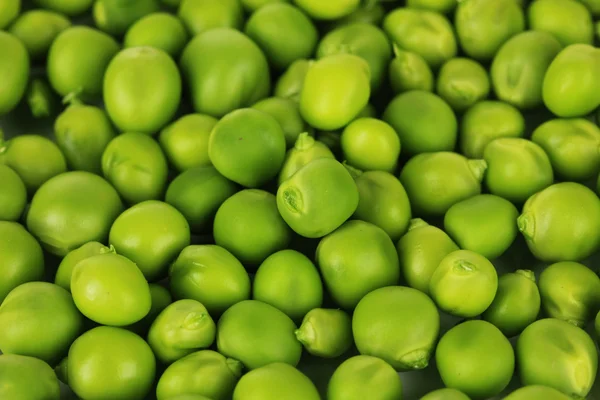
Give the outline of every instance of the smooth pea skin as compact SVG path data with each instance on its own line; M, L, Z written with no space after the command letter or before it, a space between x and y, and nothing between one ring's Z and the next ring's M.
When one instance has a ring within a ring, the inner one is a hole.
M189 226L183 215L173 207L163 202L151 200L140 203L123 212L115 221L110 230L109 241L115 248L117 252L133 261L149 281L158 280L166 274L169 265L185 247L190 244L190 233Z
M448 388L443 388L430 392L424 396L419 399L422 400L470 400L468 396L462 392L456 389Z
M188 40L188 35L184 25L180 19L168 13L160 12L156 12L145 16L132 25L127 32L124 38L124 48L148 46L156 48L164 51L172 57L178 57Z
M444 229L461 249L470 250L480 254L489 259L495 259L504 253L511 245L517 237L518 231L516 222L519 212L511 202L498 196L487 194L481 194L462 201L452 206L444 216Z
M20 285L10 292L0 306L0 347L4 354L16 354L35 357L53 365L66 355L69 347L81 332L83 324L83 317L77 309L70 294L62 288L54 284L43 282L31 282Z
M598 366L598 355L593 340L585 331L567 322L552 318L537 321L527 327L520 336L517 342L516 352L520 379L523 385L542 385L556 389L571 397L580 398L585 398L591 389L595 380Z
M451 329L441 338L436 351L436 359L438 370L446 387L458 389L473 399L485 399L498 395L509 383L513 375L515 364L515 357L513 349L507 338L494 326L488 322L479 320L472 320L460 324Z
M435 152L433 153L423 153L415 156L406 163L400 174L400 180L406 190L414 213L420 216L442 216L453 204L481 193L481 182L488 164L483 160L469 160L460 154L448 152Z
M437 268L444 257L453 252L460 249L443 230L429 224L420 218L417 218L410 221L407 233L401 237L396 246L399 257L401 273L404 281L411 287L419 290L426 294L429 294L429 283L434 272Z
M498 290L492 303L482 316L484 320L492 323L508 337L516 336L537 319L540 309L541 300L539 291L535 281L535 276L533 272L529 270L518 270L514 273L508 273L500 277L498 281Z
M357 10L360 5L360 0L331 0L327 2L323 2L319 0L293 0L295 4L299 7L312 18L318 20L335 20L346 16Z
M559 391L550 387L539 385L531 385L529 386L525 386L521 388L514 391L504 398L504 400L568 400L572 398Z
M158 382L156 393L158 400L174 400L186 395L196 396L188 400L199 400L204 399L225 400L230 399L237 381L241 375L242 365L237 361L227 358L213 350L202 350L183 357L172 364L164 371Z
M87 258L97 255L114 252L114 250L96 241L91 241L69 252L61 261L58 267L55 278L54 283L59 286L70 292L72 272L77 264Z
M278 181L279 185L296 173L300 169L315 159L326 158L335 159L334 155L327 145L315 139L306 132L300 134L297 139L293 148L286 153L286 157L279 173Z
M103 152L101 161L103 175L116 189L126 202L130 204L135 204L148 200L162 198L166 184L168 171L167 161L158 143L151 136L141 133L123 133L110 141Z
M26 90L29 79L30 65L29 55L25 46L18 38L6 32L0 31L0 74L4 77L0 84L0 115L6 114L16 107L24 95Z
M276 196L263 190L255 189L246 189L235 194L223 202L217 212L214 220L213 235L216 244L225 248L235 256L245 265L252 267L258 266L268 257L275 252L287 248L292 238L292 232L278 212Z
M21 0L9 0L2 3L0 7L0 29L3 30L7 28L12 22L14 20L18 17L21 11Z
M388 105L383 114L383 120L392 126L398 134L402 147L402 154L413 155L427 152L450 151L454 149L457 139L457 120L452 108L440 97L430 92L419 90L414 90L397 95Z
M359 400L368 398L374 400L402 399L402 384L399 376L393 367L380 358L364 355L359 355L351 358L340 364L333 374L329 382L327 390L327 398L330 400Z
M397 94L413 90L433 91L434 87L434 78L432 70L422 56L415 52L401 50L396 47L394 48L395 56L389 65L389 70L388 75L390 84L393 92Z
M315 61L310 60L306 60L298 60L292 63L284 73L278 79L274 89L274 94L276 97L287 98L299 102L300 94L303 86L305 77L310 67Z
M93 241L105 242L112 223L123 210L123 206L117 192L108 182L96 175L81 171L73 171L56 176L45 183L34 195L27 217L27 228L41 243L44 248L51 253L61 257L88 242Z
M600 172L600 128L592 122L582 118L574 119L556 119L548 121L537 127L530 139L544 149L548 156L553 168L557 175L566 180L583 182L596 177Z
M68 16L71 17L77 16L89 10L92 6L93 0L34 0L35 4L43 8L52 10L56 12L59 12Z
M206 166L204 167L195 167L187 170L178 175L169 185L166 194L166 202L174 207L181 212L188 222L192 233L205 233L211 231L214 217L222 203L238 191L238 186L224 177L212 166Z
M392 127L386 122L373 118L359 118L350 123L343 131L341 135L341 145L344 157L347 163L361 170L380 170L392 172L396 169L401 145L398 135Z
M36 358L25 356L9 354L4 354L0 356L0 398L19 400L37 399L54 400L59 400L61 397L60 385L55 373L48 364Z
M290 0L240 0L240 2L244 8L245 9L249 12L251 13L267 5L277 3L288 3L292 1Z
M63 97L69 95L82 98L84 100L101 98L104 75L110 62L119 50L119 44L110 36L98 30L84 26L73 26L63 31L56 38L50 47L47 62L47 72L50 83L56 92Z
M304 316L301 326L295 332L296 337L303 345L306 350L312 355L323 358L336 358L342 355L349 350L353 343L351 318L345 311L337 309L331 309L315 308L310 311Z
M399 8L387 14L383 22L383 28L390 38L400 49L417 53L422 56L432 69L436 69L446 61L454 57L457 52L457 45L455 36L450 22L444 15L428 10L405 8Z
M238 303L229 308L220 318L217 327L217 347L220 353L240 361L250 371L272 363L285 363L295 367L298 363L302 352L302 345L297 341L294 333L297 328L293 321L284 313L271 305L255 300L246 300Z
M483 256L468 250L459 250L451 253L442 259L438 267L432 275L429 288L431 296L441 310L453 315L465 318L472 318L484 312L492 304L498 288L498 276L493 264Z
M18 174L11 168L5 165L0 164L0 221L17 221L21 217L27 203L27 192L25 184Z
M480 102L469 108L463 116L460 126L459 145L461 153L467 157L473 159L482 158L486 147L489 143L495 139L505 137L523 137L525 132L525 119L519 110L515 107L504 102L498 101L489 100Z
M523 207L523 211L517 221L519 229L525 238L529 248L536 258L546 262L569 261L576 261L584 259L596 252L600 247L600 199L593 191L582 185L570 182L565 182L553 185L529 198Z
M528 9L528 22L531 30L540 31L551 33L554 36L565 46L577 43L592 44L594 33L592 17L586 6L579 1L561 0L537 0L532 3ZM577 24L572 22L577 20Z
M74 342L69 351L68 360L68 380L70 388L81 398L96 400L107 398L118 400L138 400L145 399L151 388L155 378L156 364L154 356L150 347L142 338L127 330L113 327L102 326L93 329L85 333Z
M484 61L491 60L500 47L510 38L516 34L525 30L525 18L523 10L515 0L468 0L459 3L456 10L455 21L458 39L462 49L469 57Z
M181 172L196 167L211 165L208 152L209 137L218 120L208 115L196 114L190 114L182 117L166 127L160 132L159 139L160 144L171 165Z
M563 118L582 117L596 109L600 104L600 79L597 72L600 67L600 50L590 45L576 44L567 47L559 53L550 65L546 73L543 84L543 98L545 106L556 115Z
M193 105L196 112L210 115L219 118L230 112L243 107L247 107L268 96L270 92L270 73L266 57L258 46L249 38L243 34L233 29L221 28L208 31L198 35L191 40L184 50L180 62L181 70L191 96ZM221 0L212 0L216 3Z
M284 363L276 362L251 371L243 376L237 384L233 394L233 400L251 400L255 399L268 400L278 400L282 398L293 400L320 400L319 393L311 380L294 367Z
M120 37L137 21L147 15L159 11L159 5L157 0L131 0L127 1L117 0L95 0L93 8L93 17L95 25L100 29L114 36Z
M70 20L65 16L60 13L47 10L30 10L20 15L14 23L9 27L9 32L21 40L27 49L32 60L40 60L45 57L54 39L63 31L71 26Z
M239 0L181 0L177 15L183 22L192 37L212 29L219 28L225 28L240 29L243 25L244 18L243 11Z
M480 101L488 97L490 90L490 80L486 69L476 61L466 58L453 58L442 65L439 72L437 82L437 93L457 112L463 111Z
M287 148L293 147L301 133L306 132L309 128L302 118L300 114L299 106L297 102L289 98L271 97L262 100L253 105L252 108L265 112L275 118L279 123L284 132Z
M82 170L98 174L102 173L102 154L109 143L116 135L115 129L105 111L98 107L79 104L72 104L56 118L54 125L54 131L57 143L66 158L68 167L72 170Z

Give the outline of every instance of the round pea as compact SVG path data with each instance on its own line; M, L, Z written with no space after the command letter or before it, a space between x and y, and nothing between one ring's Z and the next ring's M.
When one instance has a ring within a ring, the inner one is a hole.
M233 394L233 400L250 400L254 399L269 400L279 400L283 397L290 400L320 400L319 392L310 379L295 368L287 364L279 362L275 362L268 365L263 366L244 375L237 384Z
M161 198L164 193L168 171L167 161L158 143L151 137L142 133L124 133L112 139L105 148L101 159L103 175L116 189L127 203L135 204L148 200Z
M422 400L470 400L468 396L462 392L456 389L448 388L443 388L430 392L424 396L419 399Z
M315 61L303 60L297 60L290 65L284 73L282 73L276 83L274 90L274 95L277 97L293 99L295 102L299 102L300 95L308 69Z
M239 0L181 0L177 15L183 22L192 37L207 31L219 28L225 28L240 29L243 25L244 17L242 7Z
M0 164L0 221L15 221L19 220L24 210L27 203L27 192L25 184L19 175L11 168L5 165Z
M214 245L192 245L183 249L169 269L170 289L176 299L193 299L201 302L212 316L218 316L233 305L251 298L251 286L250 279L242 264L229 252L224 248Z
M565 46L572 44L578 43L593 44L594 31L592 17L587 8L580 1L558 0L536 0L528 7L528 22L531 30L551 33L554 36Z
M295 332L296 337L310 354L323 358L336 358L342 355L349 350L353 343L352 328L352 324L350 316L342 310L336 309L313 308L303 318L301 326Z
M438 74L436 93L443 99L457 112L463 111L480 101L488 97L490 90L490 80L487 72L482 65L476 61L466 58L453 58L442 65Z
M441 310L453 315L465 318L472 318L483 313L491 304L495 297L498 287L498 276L493 264L485 257L469 250L457 250L444 257L431 277L429 289L432 298Z
M173 15L163 12L149 14L138 20L129 28L124 38L124 47L140 47L147 46L156 48L164 51L172 57L178 57L186 44L188 39L188 35L185 27L180 19Z
M451 12L456 8L457 2L453 0L407 0L407 7L412 8L424 9L426 10L435 11L443 14L447 14Z
M360 0L330 0L326 2L323 2L319 0L293 0L295 4L305 12L312 18L318 20L335 20L348 15L357 10L360 5Z
M123 212L114 222L110 230L109 241L115 248L117 252L133 261L149 281L158 280L166 274L169 265L185 247L190 244L190 233L189 226L183 215L173 207L166 203L158 201L150 200L138 204Z
M21 40L25 46L32 60L42 60L46 55L52 43L60 33L71 26L71 22L67 17L60 13L52 11L39 9L27 11L20 15L10 27L9 32Z
M362 170L379 170L392 172L396 169L401 145L398 135L392 127L386 122L373 118L360 118L350 123L343 131L341 135L341 146L345 160L352 166Z
M260 101L253 105L252 108L265 112L275 118L280 124L285 136L287 149L293 147L301 133L306 132L309 128L308 126L301 117L298 103L288 98L272 97Z
M90 257L115 251L107 247L101 243L95 241L91 241L67 253L60 263L56 273L54 283L59 286L70 292L72 272L76 265L81 261Z
M14 109L23 97L25 93L29 79L30 65L29 55L25 46L17 37L6 32L0 31L0 74L3 78L0 84L0 115L6 114Z
M3 2L0 6L0 30L3 30L10 26L13 21L18 17L21 11L21 0L8 0Z
M93 8L93 19L96 26L100 29L114 36L121 36L126 33L129 28L137 21L143 17L152 13L159 11L159 3L155 0L131 0L126 2L119 0L95 0Z
M529 249L537 259L548 262L567 261L576 261L584 259L593 254L600 248L600 199L593 191L582 185L570 182L565 182L553 185L529 198L523 207L523 211L517 221L519 230L526 239Z
M48 364L36 358L25 356L9 354L0 355L0 397L8 399L36 399L59 400L61 397L60 385L55 373Z
M321 158L326 158L335 159L334 155L326 145L320 141L316 140L306 132L300 134L293 147L286 153L286 157L279 173L278 182L280 185L303 167L307 165L314 160Z
M434 78L433 73L430 67L422 56L415 52L401 50L396 47L394 48L395 56L389 65L389 70L388 75L391 88L397 94L414 90L429 91L433 91L434 85Z
M559 391L550 387L539 385L532 385L528 386L525 386L514 391L504 398L504 400L569 400L570 397Z
M426 152L447 151L452 151L456 145L457 137L457 120L452 108L440 97L430 92L419 90L413 90L398 95L389 103L383 114L383 120L392 126L398 134L402 147L402 154L413 155Z

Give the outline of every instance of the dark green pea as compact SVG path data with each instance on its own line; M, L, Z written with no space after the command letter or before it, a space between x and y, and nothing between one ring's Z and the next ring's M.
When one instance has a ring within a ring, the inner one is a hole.
M243 24L243 9L239 0L181 0L177 15L183 21L191 36L195 36L212 29L217 28L225 28L240 29Z
M274 90L274 95L277 97L289 98L298 102L303 85L305 77L312 61L308 60L297 60L289 66L287 70L279 77Z
M29 86L27 90L26 99L28 105L31 113L34 118L46 118L51 116L61 107L60 102L55 93L50 86L50 85L44 78L35 78L30 81Z
M188 34L181 20L175 16L168 13L160 12L149 14L138 20L128 29L124 39L124 48L133 47L148 46L157 48L163 50L173 57L178 57L186 44L188 39Z
M71 286L71 279L73 270L80 261L93 256L103 254L110 252L114 252L114 250L96 241L91 241L71 251L63 258L58 267L55 277L54 283L59 286L70 292Z
M490 90L490 80L487 71L476 61L466 58L454 58L443 64L438 74L436 92L456 111L463 111L480 101L488 97Z
M256 103L251 107L267 113L274 117L280 124L284 132L287 148L293 147L300 134L310 129L301 117L298 103L289 98L275 97L270 97Z
M353 345L352 328L352 322L350 316L342 310L336 309L331 309L315 308L308 312L303 319L300 327L295 332L296 337L310 354L323 358L335 358L344 354Z
M21 0L8 0L3 2L0 6L0 30L4 30L18 17L21 10Z
M0 221L18 221L22 214L27 203L27 190L23 181L17 173L11 168L5 165L0 164Z
M391 62L389 66L389 79L391 87L396 94L413 90L433 91L434 85L434 77L431 69L423 57L415 52L401 50L394 46L395 57Z
M54 39L63 31L71 26L71 21L65 16L57 12L39 9L41 10L30 10L20 15L14 23L10 26L9 31L11 33L22 41L27 49L32 60L36 61L43 59L46 55Z
M580 1L560 0L535 0L530 6L528 10L528 22L531 30L547 32L554 36L565 46L577 43L592 44L594 35L592 17L587 8Z
M6 114L16 107L21 100L25 93L29 79L30 69L30 62L27 49L23 43L16 37L6 32L0 30L0 74L3 78L0 88L0 115Z
M159 11L159 5L157 0L131 0L127 1L117 0L96 0L93 7L93 16L95 24L98 28L114 36L121 36L125 34L131 25L143 17L149 14Z

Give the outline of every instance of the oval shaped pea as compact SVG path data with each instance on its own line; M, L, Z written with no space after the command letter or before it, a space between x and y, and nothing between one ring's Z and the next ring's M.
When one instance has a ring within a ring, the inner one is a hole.
M142 133L124 133L110 140L102 155L102 172L105 178L114 186L125 201L131 204L136 204L146 200L157 199L163 196L164 190L166 184L168 171L167 161L158 143L151 137Z
M550 318L536 321L527 327L522 333L517 341L516 352L520 378L523 385L543 385L559 390L571 397L580 397L585 398L590 391L595 379L598 365L598 355L593 341L585 331L567 322L558 319Z
M586 7L578 1L573 2L564 0L537 0L528 7L528 22L531 29L537 31L548 32L558 39L565 46L577 43L593 44L594 32L592 18L590 13ZM571 21L577 21L577 23L571 23Z
M419 399L422 400L470 400L468 396L462 392L456 389L448 388L443 388L430 392L424 396Z
M296 338L300 341L308 352L313 355L324 358L335 358L340 356L350 349L353 343L352 328L352 324L350 316L342 310L336 309L331 309L315 308L306 313L298 330L295 331Z
M341 146L345 160L352 166L362 170L380 170L392 172L396 169L401 145L398 135L390 125L383 121L373 118L359 118L350 123L343 131L341 135Z
M294 3L310 16L312 18L318 20L335 20L348 15L355 11L360 6L360 0L331 0L325 3L318 0L294 0Z
M21 40L25 46L32 60L36 61L43 59L46 55L52 43L60 33L71 26L70 20L65 16L60 13L52 11L39 9L27 11L20 15L10 27L9 32Z
M56 273L54 283L59 286L70 292L72 272L76 265L81 261L90 257L111 252L114 252L114 250L96 241L91 241L67 253L60 263Z
M433 91L434 85L434 78L433 73L430 67L422 56L415 52L401 50L394 45L394 50L395 56L389 65L389 71L388 73L389 81L393 91L397 94L413 90Z
M15 221L19 220L23 213L27 202L27 190L23 181L17 173L11 168L5 165L0 164L0 221Z
M299 102L300 95L306 75L310 66L315 61L305 60L297 60L290 65L284 73L283 72L277 81L274 90L274 95L277 97L288 98L293 100Z
M294 101L288 98L272 97L260 101L253 105L252 108L265 112L275 118L280 124L285 136L287 149L293 147L300 134L307 131L309 128L300 115L299 105Z
M29 79L30 65L29 55L25 46L18 38L6 32L0 31L0 73L4 78L0 87L0 115L5 114L13 110L24 96Z
M181 0L177 15L184 23L191 36L196 36L210 30L220 28L225 28L240 29L243 25L244 18L243 11L239 0Z
M555 184L529 198L523 207L523 211L517 221L519 229L525 238L530 250L537 259L548 262L567 261L576 261L584 259L597 251L600 246L600 199L593 191L582 185L570 182L564 182Z
M466 58L453 58L442 65L438 74L437 85L436 92L457 112L463 111L480 101L488 97L490 90L490 79L486 70L476 61Z
M320 141L316 140L306 132L300 134L297 139L293 148L288 151L282 167L279 173L278 182L280 185L303 167L307 165L314 160L321 158L326 158L335 159L334 155L326 145Z
M37 398L51 400L59 400L61 396L60 385L55 373L49 365L41 360L33 357L9 354L0 355L0 397L10 399L26 399Z
M96 0L94 4L92 13L95 25L100 29L114 36L122 36L136 21L149 14L159 11L159 3L155 0L132 0L125 2L118 0Z
M4 2L0 7L0 29L3 30L7 28L19 15L21 11L21 0L9 0Z
M186 44L188 39L188 35L182 21L178 18L168 13L162 12L157 12L145 16L138 20L128 29L124 39L124 48L148 46L162 50L172 57L178 57Z
M244 375L237 384L233 394L233 400L251 400L258 397L262 400L277 400L283 397L290 400L319 400L320 398L318 391L311 380L294 367L284 363L276 362L261 367Z
M528 386L525 386L521 388L514 391L504 398L504 400L566 400L570 399L570 397L555 389L546 386L538 385L532 385Z

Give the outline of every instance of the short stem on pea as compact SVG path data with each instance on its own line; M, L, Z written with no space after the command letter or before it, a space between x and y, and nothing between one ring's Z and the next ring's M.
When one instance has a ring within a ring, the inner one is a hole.
M527 240L532 240L535 234L535 223L533 215L530 213L525 212L517 218L517 225L518 229L523 235Z
M309 149L314 145L315 141L315 140L308 132L304 132L300 134L296 140L294 147L297 150L301 151L305 151Z
M481 182L483 179L486 171L488 167L488 165L486 161L482 159L477 159L479 160L469 160L467 161L469 168L473 174L477 181Z
M524 277L534 282L535 283L536 282L536 278L534 272L530 270L524 270L520 269L515 272L515 273Z
M429 224L424 220L420 218L413 218L410 222L408 229L408 231L410 231L423 227L429 226Z

